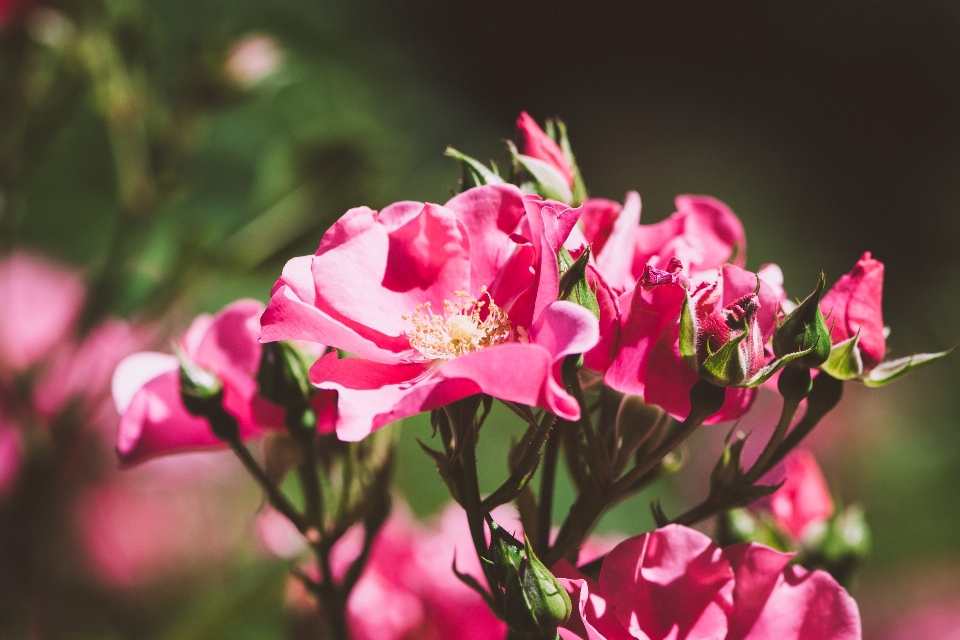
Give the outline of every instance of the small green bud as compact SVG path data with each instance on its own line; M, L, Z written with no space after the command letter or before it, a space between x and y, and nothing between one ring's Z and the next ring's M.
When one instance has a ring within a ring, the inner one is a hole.
M519 567L509 566L505 590L505 616L508 624L514 632L524 634L543 634L557 631L557 627L567 622L572 612L572 604L568 595L557 579L535 555L528 539L524 538L523 558Z
M185 408L193 415L206 418L214 435L223 440L231 440L238 437L239 427L236 419L223 408L223 385L221 380L213 373L201 367L191 359L180 349L175 346L175 352L179 362L179 374L181 399Z
M775 331L772 341L774 353L779 358L810 350L806 354L791 361L787 366L795 368L817 368L829 359L831 348L830 331L827 326L820 305L825 285L825 278L822 272L817 285L814 291L793 311Z
M269 401L283 407L301 409L308 404L313 388L309 380L309 365L297 349L290 343L281 341L262 344L262 352L257 374L257 380L260 394Z

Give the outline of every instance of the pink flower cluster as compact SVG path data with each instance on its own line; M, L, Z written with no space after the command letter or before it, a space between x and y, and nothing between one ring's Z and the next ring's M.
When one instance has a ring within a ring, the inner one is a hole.
M757 544L747 543L720 548L703 533L677 525L672 525L626 540L606 556L598 581L591 580L563 561L553 569L570 593L576 611L560 634L564 639L607 640L635 639L654 640L857 640L861 637L859 614L855 602L830 575L818 570L811 572L789 563L792 556Z

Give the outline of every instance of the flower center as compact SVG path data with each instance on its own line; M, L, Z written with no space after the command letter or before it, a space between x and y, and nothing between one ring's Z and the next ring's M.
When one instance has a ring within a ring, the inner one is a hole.
M514 337L511 323L505 312L496 305L487 291L486 287L482 287L479 298L472 300L466 292L455 292L456 302L445 301L443 314L434 314L429 302L419 305L412 316L404 316L403 320L410 320L414 327L407 334L411 346L429 360L448 360L487 347L509 342ZM486 306L486 316L482 317L483 306Z

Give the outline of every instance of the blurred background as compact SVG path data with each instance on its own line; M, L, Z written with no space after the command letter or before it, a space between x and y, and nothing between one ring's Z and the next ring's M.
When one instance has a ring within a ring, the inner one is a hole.
M0 252L52 260L82 286L69 333L78 346L110 323L126 323L114 355L163 344L195 315L244 296L264 300L287 258L313 252L324 229L349 207L409 199L445 202L459 177L458 165L441 154L448 143L474 157L502 159L519 111L565 120L590 194L618 200L634 188L643 198L643 223L672 214L674 195L711 194L730 205L748 229L748 268L775 261L783 268L788 292L803 297L823 269L831 284L867 250L886 264L884 310L892 356L946 349L960 338L960 4L940 0L909 2L815 1L797 5L690 3L484 3L282 0L266 3L243 0L0 0ZM80 414L75 401L26 410L15 392L0 397L0 425L27 413L46 415L59 434L22 437L16 448L33 453L0 511L0 621L1 638L274 638L297 634L284 611L284 564L261 555L254 531L259 493L228 454L195 454L151 462L121 474L111 457L114 422L104 384ZM948 638L960 628L960 361L954 356L879 391L848 384L844 402L810 442L838 499L862 505L872 532L872 550L852 590L862 609L866 638ZM726 429L720 426L690 443L686 470L609 513L600 530L633 534L653 527L647 503L659 495L669 515L700 498ZM444 504L447 492L413 438L431 435L424 419L404 423L397 479L415 514L426 517ZM482 480L490 489L503 477L509 440L520 429L501 413L481 439ZM59 344L35 379L47 377L67 344ZM95 425L89 439L69 422ZM759 410L755 428L769 426Z

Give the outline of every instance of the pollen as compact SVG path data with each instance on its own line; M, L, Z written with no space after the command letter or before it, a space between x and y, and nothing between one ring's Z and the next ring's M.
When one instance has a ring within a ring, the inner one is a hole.
M472 298L465 292L455 292L456 302L445 300L443 314L435 314L429 302L419 305L411 317L403 316L413 324L408 334L410 345L428 360L447 360L478 350L508 342L513 339L513 330L507 314L494 303L486 288L482 286L479 298Z

